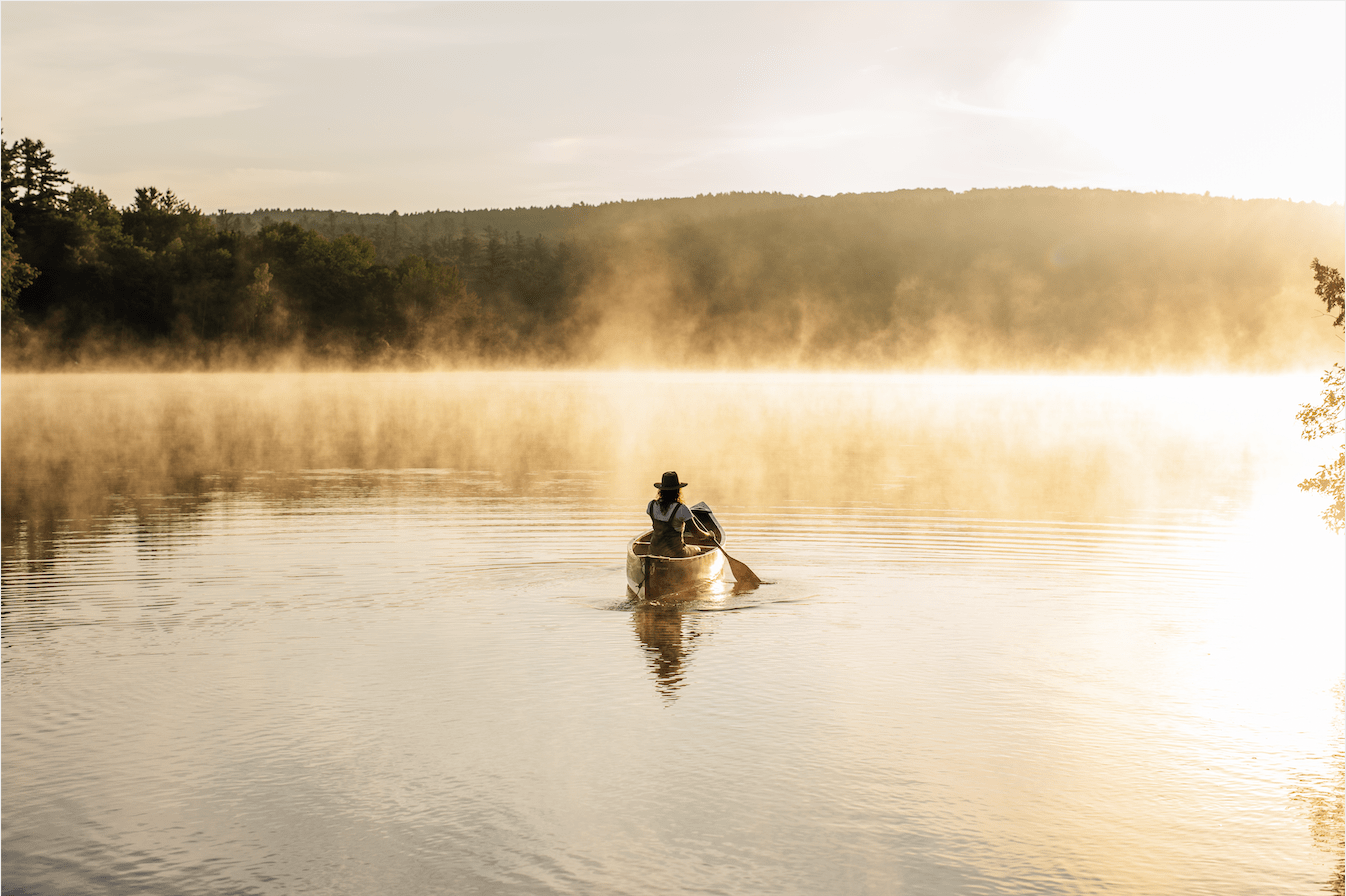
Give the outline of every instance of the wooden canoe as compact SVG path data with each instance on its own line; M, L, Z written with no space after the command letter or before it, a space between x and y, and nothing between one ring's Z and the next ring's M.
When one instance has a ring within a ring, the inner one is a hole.
M733 580L733 575L722 551L714 547L704 548L702 553L690 557L676 558L653 556L648 553L653 531L648 531L629 542L626 559L627 585L631 593L642 600L695 600L715 591L715 586Z

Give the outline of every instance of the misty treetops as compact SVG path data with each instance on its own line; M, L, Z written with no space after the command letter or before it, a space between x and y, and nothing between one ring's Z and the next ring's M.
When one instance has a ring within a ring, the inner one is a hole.
M151 358L163 366L247 365L282 356L317 365L410 366L517 363L1104 370L1275 369L1300 365L1333 348L1314 325L1304 265L1315 254L1339 269L1345 229L1341 206L1038 187L953 193L941 189L820 197L741 193L564 207L376 215L314 210L205 214L171 191L145 186L122 208L95 187L74 185L42 142L25 139L3 145L4 267L4 362L10 368Z

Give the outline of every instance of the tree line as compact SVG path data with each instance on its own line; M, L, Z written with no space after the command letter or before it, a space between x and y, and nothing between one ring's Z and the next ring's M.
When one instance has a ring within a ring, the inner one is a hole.
M748 192L537 208L376 215L307 209L205 214L170 192L146 186L123 208L93 187L74 186L39 140L4 144L4 363L10 368L99 357L155 355L163 364L260 363L281 354L335 365L533 363L621 366L826 367L1119 370L1317 367L1337 349L1316 325L1303 274L1305 258L1317 255L1339 270L1346 229L1342 206L1187 195L1045 188L901 191L817 197Z
M101 189L74 184L41 141L25 139L3 144L3 324L7 367L61 365L87 358L121 361L149 354L172 366L261 361L282 351L301 351L304 358L343 364L388 363L426 364L515 355L524 344L533 355L557 341L546 326L562 317L567 250L538 237L531 241L465 233L439 251L382 257L372 239L349 233L329 236L291 222L270 220L248 232L218 222L172 192L152 187L137 189L132 204L118 208ZM474 289L459 271L470 270Z

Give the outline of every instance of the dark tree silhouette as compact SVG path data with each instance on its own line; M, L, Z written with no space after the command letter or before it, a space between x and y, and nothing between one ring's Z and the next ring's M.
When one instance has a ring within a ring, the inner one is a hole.
M14 226L13 217L6 207L3 211L3 275L2 279L3 297L0 303L0 328L7 330L22 321L17 302L19 293L36 279L38 273L36 269L24 262L20 256L12 231Z
M1341 272L1321 264L1316 256L1312 262L1312 266L1317 284L1315 292L1324 302L1329 316L1334 308L1341 309L1333 321L1333 326L1343 327L1343 315L1346 310L1344 304L1344 293L1343 276Z
M0 188L5 208L16 206L27 209L50 209L60 207L64 200L64 187L70 183L67 170L56 168L53 151L45 147L42 141L23 138L9 145L0 140L0 154L3 158L3 184Z

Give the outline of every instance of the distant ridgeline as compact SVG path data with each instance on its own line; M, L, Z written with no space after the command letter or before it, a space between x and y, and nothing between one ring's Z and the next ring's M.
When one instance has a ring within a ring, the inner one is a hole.
M402 215L397 212L368 214L340 211L301 209L261 209L245 214L222 210L213 217L221 227L254 234L269 222L287 221L319 232L331 238L347 233L368 238L382 251L424 252L443 240L458 240L466 231L485 241L493 231L503 239L519 236L530 239L539 236L556 243L584 230L679 219L700 220L730 213L792 207L820 200L778 193L725 193L686 198L625 200L602 204L477 210L420 212ZM929 191L902 191L908 195L935 193L948 194L945 190Z
M967 191L919 190L827 197L739 193L564 207L374 215L309 209L204 215L169 192L142 188L131 206L119 209L95 188L68 188L40 142L5 144L5 367L141 363L159 366L449 366L513 364L1124 371L1317 368L1341 353L1312 288L1311 258L1341 269L1346 229L1342 206L1182 195L1028 188Z

